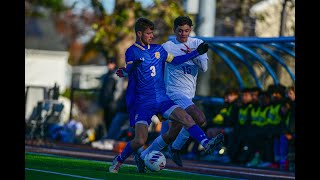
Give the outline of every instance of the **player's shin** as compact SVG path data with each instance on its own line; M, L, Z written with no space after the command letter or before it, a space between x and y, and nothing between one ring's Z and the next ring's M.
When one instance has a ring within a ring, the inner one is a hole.
M181 149L185 143L186 143L190 136L189 131L184 128L182 128L179 134L175 140L172 144L172 147L177 150L181 150Z
M160 151L165 147L167 146L167 142L166 144L162 137L162 135L159 135L152 143L148 148L141 152L141 156L139 156L143 159L144 159L146 155L150 152L154 150L159 151Z

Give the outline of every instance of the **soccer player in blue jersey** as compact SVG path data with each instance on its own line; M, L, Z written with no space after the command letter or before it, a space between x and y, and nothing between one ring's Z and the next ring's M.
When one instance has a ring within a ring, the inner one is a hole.
M178 65L173 65L169 63L166 63L165 70L165 78L166 92L169 97L189 114L199 126L206 126L206 118L204 113L193 103L192 99L194 98L196 89L196 82L199 70L205 72L208 67L207 65L208 57L206 53L193 59ZM171 158L178 166L182 166L182 161L180 155L180 150L187 141L190 135L190 134L186 128L182 128L182 124L175 121L172 122L168 132L168 120L162 123L161 135L158 136L148 148L141 153L142 160L147 154L153 150L161 151L164 148L169 144L172 143L169 147L169 151ZM204 43L201 39L189 37L192 30L192 20L187 16L179 16L174 21L174 32L176 37L173 39L168 41L162 45L166 51L176 56L182 55L196 50L199 44ZM223 134L218 134L216 137L216 141L218 145L222 145L223 141Z
M200 143L204 147L205 151L212 151L216 145L215 143L215 139L208 139L202 129L198 126L187 112L173 102L167 95L164 80L164 68L165 62L177 65L194 58L207 52L208 48L207 44L203 43L198 46L196 50L182 56L175 57L167 52L161 45L151 44L153 37L154 24L150 20L143 18L139 18L135 24L136 42L128 48L125 54L126 68L121 71L128 73L129 81L126 97L130 115L130 125L135 127L135 135L134 139L127 143L127 144L121 153L114 158L112 164L109 168L109 172L116 173L118 172L121 165L132 153L136 153L138 149L144 145L148 136L148 126L150 125L152 116L159 113L165 118L177 121L183 125L194 139ZM135 159L137 163L143 162L139 155L135 155ZM145 169L138 168L138 172L145 172Z

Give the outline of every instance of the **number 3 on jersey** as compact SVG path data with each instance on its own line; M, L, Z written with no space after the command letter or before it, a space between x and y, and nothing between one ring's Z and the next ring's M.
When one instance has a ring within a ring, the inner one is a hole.
M155 66L151 66L150 68L151 72L151 76L154 77L156 75L156 71Z

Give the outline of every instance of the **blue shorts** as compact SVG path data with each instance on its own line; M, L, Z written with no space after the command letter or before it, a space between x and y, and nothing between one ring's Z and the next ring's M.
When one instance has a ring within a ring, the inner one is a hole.
M168 99L160 102L149 103L147 104L143 103L139 104L135 104L134 110L129 111L130 117L130 126L132 126L132 127L137 123L141 123L145 124L149 126L151 124L151 120L152 116L158 114L156 113L160 113L165 119L168 119L173 110L179 106L175 104L172 100Z

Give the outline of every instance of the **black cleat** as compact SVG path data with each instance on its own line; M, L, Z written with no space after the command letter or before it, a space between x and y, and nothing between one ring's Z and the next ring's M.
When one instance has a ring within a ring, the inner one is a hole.
M145 173L146 171L146 167L144 161L140 156L142 154L138 153L140 154L136 154L134 157L134 159L136 163L138 170L139 173Z
M213 138L210 140L209 141L205 148L205 152L206 154L210 154L217 148L221 147L223 145L224 139L224 135L222 133L218 134L215 138Z
M174 149L171 144L170 146L169 144L168 151L169 149L169 153L173 162L177 165L181 167L183 167L182 161L181 159L180 150Z

